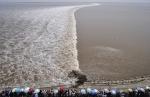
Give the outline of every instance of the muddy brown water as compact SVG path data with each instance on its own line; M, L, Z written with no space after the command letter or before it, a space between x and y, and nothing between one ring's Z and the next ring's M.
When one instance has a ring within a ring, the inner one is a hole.
M80 64L80 68L87 76L89 80L103 80L101 79L110 80L118 80L127 79L135 77L149 75L150 73L150 17L150 3L102 3L102 5L100 6L93 7L83 8L76 12L77 28L77 33L78 41L77 45L78 51L78 59Z

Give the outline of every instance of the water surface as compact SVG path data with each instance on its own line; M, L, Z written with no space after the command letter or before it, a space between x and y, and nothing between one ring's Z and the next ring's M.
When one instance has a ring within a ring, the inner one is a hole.
M78 47L78 57L80 65L81 70L87 74L88 78L92 80L99 79L115 80L118 79L126 79L137 76L149 75L150 73L149 68L150 70L150 17L150 4L148 3L103 3L101 4L103 5L94 7L84 8L80 10L76 13L77 25Z

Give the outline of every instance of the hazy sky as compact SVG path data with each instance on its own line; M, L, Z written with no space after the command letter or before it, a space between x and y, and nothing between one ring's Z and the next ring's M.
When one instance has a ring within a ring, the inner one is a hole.
M77 2L75 1L80 2L78 1L83 2L87 2L85 1L90 2L97 2L95 1L102 2L113 2L117 1L122 2L150 2L150 0L0 0L0 1L7 2L17 2L15 1L20 2L65 2L63 1L72 2Z

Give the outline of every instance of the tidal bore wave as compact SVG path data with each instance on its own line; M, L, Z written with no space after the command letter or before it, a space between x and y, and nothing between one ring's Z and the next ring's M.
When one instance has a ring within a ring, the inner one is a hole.
M42 8L30 10L26 9L27 10L19 10L21 9L13 10L1 11L0 14L0 85L4 87L9 86L23 86L44 87L49 85L68 84L66 85L75 84L76 78L69 78L68 73L73 70L80 71L78 62L77 57L77 52L76 45L77 41L76 30L76 23L74 14L77 9L84 7L98 5L96 4L92 4L90 5L72 6L68 6L48 8Z

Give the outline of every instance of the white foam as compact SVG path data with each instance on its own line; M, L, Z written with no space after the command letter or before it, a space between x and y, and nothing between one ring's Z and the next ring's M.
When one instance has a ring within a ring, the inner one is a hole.
M74 12L80 8L84 7L93 6L97 6L94 4L89 5L69 6L50 8L46 8L30 10L19 10L7 12L1 12L0 21L0 32L1 36L0 52L1 56L0 57L0 82L1 86L15 86L20 85L24 86L24 85L36 87L42 87L50 85L57 85L61 83L69 85L75 83L76 79L71 79L67 77L68 73L73 70L79 70L79 64L77 58L77 52L76 45L77 41L76 30L76 23L75 19Z

